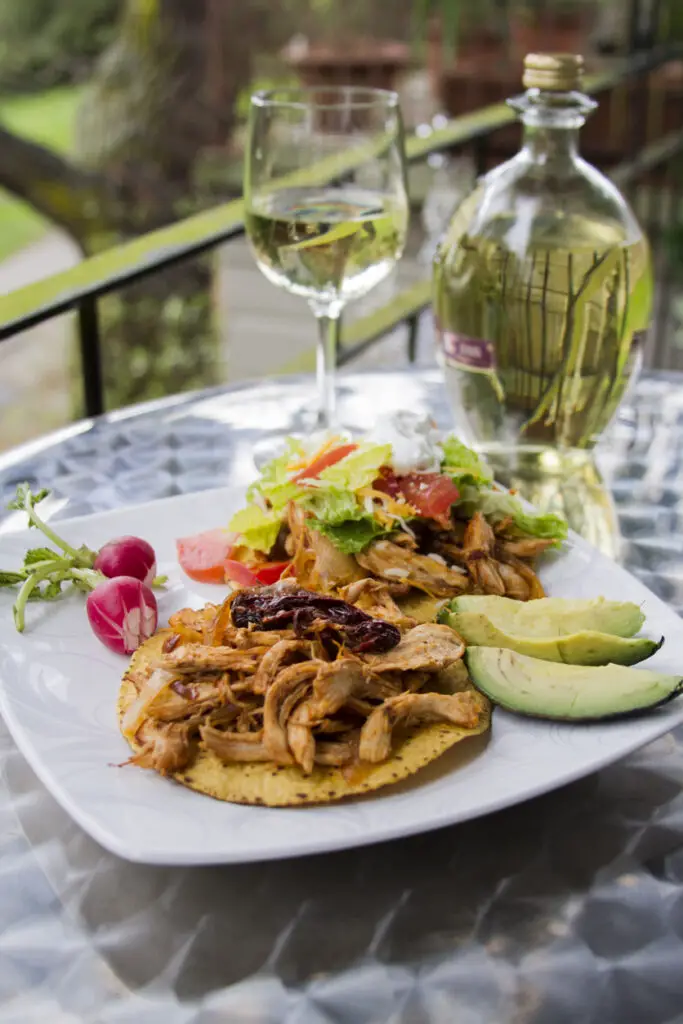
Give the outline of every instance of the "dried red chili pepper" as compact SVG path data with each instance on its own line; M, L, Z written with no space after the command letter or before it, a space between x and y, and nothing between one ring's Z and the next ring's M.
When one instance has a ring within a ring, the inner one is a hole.
M401 633L395 625L373 617L345 601L298 588L261 587L241 590L237 593L231 604L232 623L240 629L253 625L262 630L292 628L298 637L318 636L322 633L339 640L352 650L359 652L386 652L400 643Z

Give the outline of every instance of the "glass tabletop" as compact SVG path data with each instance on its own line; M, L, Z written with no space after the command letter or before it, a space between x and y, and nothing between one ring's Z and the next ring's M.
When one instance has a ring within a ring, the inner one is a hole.
M669 735L623 762L557 792L487 818L410 839L328 855L234 867L182 869L131 865L104 851L78 828L44 790L0 723L0 1024L223 1024L522 1024L681 1022L683 998L683 733ZM310 404L310 382L294 378L179 397L78 424L0 457L0 493L3 508L21 479L52 488L55 519L251 479L254 471L251 448L270 431L296 430ZM683 610L683 375L643 376L597 454L612 493L623 537L622 558L629 569L678 610ZM340 381L340 415L362 430L385 409L428 409L443 426L452 423L438 371L411 371L343 376ZM22 525L3 513L0 532Z

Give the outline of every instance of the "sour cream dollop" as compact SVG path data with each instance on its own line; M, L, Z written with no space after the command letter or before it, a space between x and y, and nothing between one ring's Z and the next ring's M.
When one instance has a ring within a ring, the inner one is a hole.
M397 475L403 475L413 472L439 472L443 456L443 450L440 443L440 433L433 420L428 416L408 411L400 411L379 421L368 435L366 440L380 444L390 444L392 448L391 466Z

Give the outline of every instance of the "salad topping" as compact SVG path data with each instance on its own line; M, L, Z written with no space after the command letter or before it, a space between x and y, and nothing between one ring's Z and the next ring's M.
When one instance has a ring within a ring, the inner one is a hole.
M247 491L248 504L231 519L230 529L238 535L238 561L260 560L274 550L292 502L305 511L311 528L325 535L339 551L348 554L361 553L375 540L399 531L412 534L414 519L428 519L447 529L451 524L453 508L465 520L479 510L493 524L507 520L526 535L560 542L566 535L566 524L558 516L528 514L518 498L493 486L491 470L477 454L452 435L437 442L438 433L433 423L412 413L401 412L378 425L365 440L351 445L344 436L330 436L317 451L310 451L301 441L289 439L285 453L266 465L260 478Z

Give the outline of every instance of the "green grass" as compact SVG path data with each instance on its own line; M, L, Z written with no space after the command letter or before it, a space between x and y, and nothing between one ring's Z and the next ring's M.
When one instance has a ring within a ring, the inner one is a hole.
M76 110L82 94L82 89L77 87L65 87L38 94L0 98L0 120L7 129L67 156L73 149ZM0 188L0 260L4 259L40 238L49 228L49 222L33 211L31 207Z

